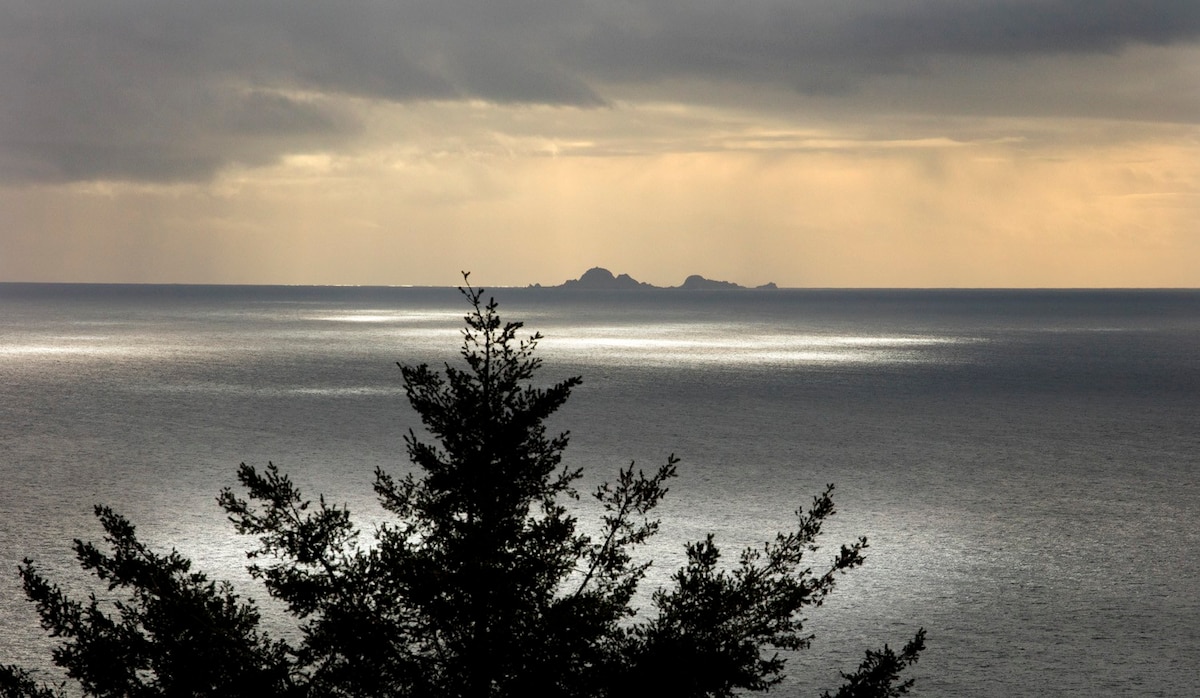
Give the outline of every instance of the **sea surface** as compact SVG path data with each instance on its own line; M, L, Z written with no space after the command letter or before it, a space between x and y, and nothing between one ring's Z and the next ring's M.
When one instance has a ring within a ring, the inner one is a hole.
M914 291L570 292L547 289L494 289L502 315L544 335L538 347L546 383L579 374L584 381L551 425L572 432L566 460L585 469L585 491L633 460L651 470L673 453L683 459L662 513L663 531L646 553L656 561L646 587L662 583L681 559L683 543L713 532L728 558L794 522L794 511L832 482L839 512L826 530L816 568L859 534L870 538L866 565L842 578L829 602L809 614L814 646L790 659L790 678L775 695L816 697L857 664L866 648L902 644L923 626L928 646L914 672L918 696L1197 695L1200 691L1200 309L1198 291ZM0 284L0 662L46 667L50 646L20 588L16 565L26 555L70 589L103 593L73 563L70 539L100 540L93 504L109 504L132 520L147 543L184 552L213 577L232 580L251 596L262 596L242 570L251 541L237 537L214 501L241 462L280 465L307 493L347 503L367 528L381 518L370 489L374 467L407 473L403 434L420 425L406 404L396 363L455 362L466 305L455 289L57 285ZM283 622L267 600L268 623Z

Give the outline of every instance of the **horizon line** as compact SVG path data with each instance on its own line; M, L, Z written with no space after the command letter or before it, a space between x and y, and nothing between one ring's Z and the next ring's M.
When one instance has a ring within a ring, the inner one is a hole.
M482 284L481 288L512 290L558 290L574 293L637 293L659 291L684 291L688 293L720 292L725 293L795 291L939 291L943 290L978 291L1200 291L1200 287L1176 286L786 286L778 285L772 289L749 286L738 288L684 289L679 286L660 286L650 285L638 288L614 289L565 288L561 285L528 284L524 285ZM280 283L238 282L230 283L200 282L124 281L40 281L0 280L0 286L84 286L254 288L327 288L364 289L438 289L457 290L461 285L388 284Z

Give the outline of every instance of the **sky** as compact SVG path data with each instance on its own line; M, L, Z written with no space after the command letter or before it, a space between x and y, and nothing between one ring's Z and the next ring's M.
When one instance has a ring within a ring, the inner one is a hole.
M1200 287L1200 3L1189 0L187 0L0 0L0 281L404 285L454 285L464 269L481 285L558 284L597 265L658 285L678 285L689 273L756 286L770 281L786 287Z

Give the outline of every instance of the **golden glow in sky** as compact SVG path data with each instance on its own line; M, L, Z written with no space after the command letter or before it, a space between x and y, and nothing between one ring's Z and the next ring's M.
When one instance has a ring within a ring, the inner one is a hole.
M101 1L54 13L32 6L0 9L5 105L0 107L0 281L452 285L463 268L484 285L558 284L597 264L658 285L676 285L692 272L749 285L884 287L1194 287L1200 284L1200 14L1190 3L1139 3L1136 14L1071 1L896 4L751 1L741 14L705 3L615 4L521 18L526 4L493 2L486 23L470 3L448 3L420 15L417 2L334 10L314 0L269 23L245 9L228 18L187 3L163 2L137 22L121 22L125 6ZM440 42L412 34L413 16L445 27ZM1092 6L1089 22L1071 22Z

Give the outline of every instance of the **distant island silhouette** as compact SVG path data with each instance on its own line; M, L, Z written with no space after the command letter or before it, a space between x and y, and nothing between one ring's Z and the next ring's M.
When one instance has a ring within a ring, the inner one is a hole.
M552 288L583 290L663 290L667 289L690 290L746 290L750 288L732 282L708 279L700 275L689 275L680 286L670 287L661 287L638 281L627 274L615 275L607 269L600 267L593 267L585 272L580 278L568 280L561 285L547 287ZM772 290L778 288L774 282L755 287L755 289ZM532 286L541 288L540 283Z

